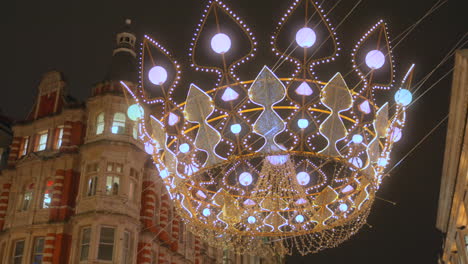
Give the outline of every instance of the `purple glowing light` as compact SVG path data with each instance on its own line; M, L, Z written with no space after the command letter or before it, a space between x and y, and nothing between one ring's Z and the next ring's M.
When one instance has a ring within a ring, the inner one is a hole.
M382 67L384 65L385 61L385 57L383 53L381 51L377 50L371 50L366 56L365 61L368 67L372 69L378 69Z
M231 45L231 41L228 35L227 35L223 33L219 33L215 35L214 35L212 39L211 40L211 47L215 52L219 54L223 54L230 50Z
M366 100L360 104L358 108L359 108L360 111L366 114L369 114L371 111L370 105L368 101Z
M314 44L316 40L316 36L315 32L311 28L305 27L297 31L296 36L296 41L299 46L303 48L309 48L314 45Z
M301 95L308 96L312 95L313 91L309 85L305 82L303 82L295 89L296 94Z
M227 87L224 92L221 98L222 100L226 102L236 100L239 96L239 95L236 91L229 87Z
M250 185L252 183L253 179L252 175L248 172L244 172L239 175L239 181L241 185L246 186Z
M308 184L310 181L310 175L306 172L299 172L296 176L297 182L298 180L299 185L303 185L303 186Z

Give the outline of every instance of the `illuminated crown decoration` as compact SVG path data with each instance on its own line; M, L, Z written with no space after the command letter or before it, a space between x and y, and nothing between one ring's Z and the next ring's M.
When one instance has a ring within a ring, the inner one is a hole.
M193 37L190 49L191 67L200 72L196 80L215 79L210 89L191 84L185 100L174 90L180 82L181 67L163 46L146 35L142 43L140 66L140 86L135 92L126 87L137 103L129 108L129 116L140 123L141 138L172 198L179 214L193 232L212 245L254 255L289 254L296 250L304 255L337 245L357 232L365 222L389 161L393 144L400 139L405 119L405 109L412 99L409 90L413 65L405 75L395 94L396 103L377 104L376 94L392 89L395 81L391 48L385 23L381 20L358 41L351 55L353 68L359 80L355 87L348 87L342 74L336 73L327 83L318 79L315 68L334 61L341 52L335 31L321 6L309 0L295 0L281 19L271 40L272 50L279 60L272 68L264 67L253 81L241 77L249 74L240 72L239 66L252 59L257 50L257 41L251 29L228 7L219 0L210 0L207 5ZM294 68L283 78L277 77L273 71L282 72L291 64Z

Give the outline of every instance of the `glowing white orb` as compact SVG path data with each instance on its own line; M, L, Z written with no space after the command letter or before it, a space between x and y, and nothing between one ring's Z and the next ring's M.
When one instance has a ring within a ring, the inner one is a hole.
M371 50L366 56L365 61L368 67L372 69L378 69L382 67L384 65L385 61L385 57L383 53L381 51L377 50Z
M400 128L396 127L394 127L391 131L391 136L390 136L392 141L394 142L398 142L401 138L402 136L402 132Z
M411 92L406 89L399 89L396 93L394 97L396 103L401 105L405 106L409 105L412 101L412 96Z
M168 76L165 68L161 66L155 66L150 69L149 74L148 72L150 82L156 85L161 85L166 81Z
M299 119L297 123L299 128L303 129L308 127L309 123L310 122L306 119Z
M165 170L161 170L159 174L162 179L167 178L165 177L169 176L169 173L167 169L163 169Z
M385 167L388 163L387 159L383 158L379 158L377 161L377 165L383 167Z
M304 222L305 218L304 220L304 216L300 215L297 215L295 218L296 222L300 223Z
M284 164L288 160L288 156L286 155L275 155L273 156L267 156L267 160L273 165L280 165Z
M306 172L299 172L296 176L296 178L299 184L302 185L307 185L310 181L310 175Z
M189 144L185 143L181 144L179 147L179 151L183 153L187 153L190 149L190 148Z
M313 94L313 90L311 88L306 82L302 82L295 90L296 94L301 95L308 96Z
M210 209L206 208L202 210L202 212L205 217L207 217L211 215L211 213Z
M348 205L344 203L339 205L339 210L343 212L346 212L348 209Z
M363 164L363 161L358 157L353 157L349 159L349 162L353 164L354 166L358 168L362 168Z
M239 181L241 185L246 186L250 185L252 183L253 179L252 175L248 172L244 172L239 175Z
M154 152L154 148L152 144L148 142L147 142L144 144L145 150L149 155L152 155Z
M226 102L236 100L239 96L239 95L236 91L229 87L227 87L224 92L221 98L222 100Z
M138 104L133 104L128 108L127 113L128 116L132 121L136 121L138 119L142 119L144 116L144 111L143 107Z
M242 128L243 127L239 124L232 124L230 128L232 133L237 134L241 132Z
M305 27L297 31L296 36L296 41L299 46L303 48L309 48L314 45L314 44L316 41L316 36L315 32L311 28Z
M361 135L357 134L355 135L353 135L352 139L353 143L358 144L362 143L363 139L363 137Z
M249 216L247 220L249 224L254 224L256 222L256 218L253 216Z
M212 39L211 40L211 46L214 51L219 54L223 54L227 52L230 49L231 45L231 40L228 35L227 35L223 33L219 33L215 35L214 35Z

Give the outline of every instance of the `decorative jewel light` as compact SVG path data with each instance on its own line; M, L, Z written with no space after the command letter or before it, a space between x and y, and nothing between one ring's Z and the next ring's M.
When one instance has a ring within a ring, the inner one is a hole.
M227 52L231 47L231 40L228 35L227 35L223 33L219 33L215 35L214 35L212 39L211 40L211 46L214 51L219 54L223 54Z
M142 45L140 65L140 73L148 72L146 67L152 67L147 76L141 75L139 90L136 94L122 82L123 86L148 113L133 116L138 123L145 149L152 157L159 174L173 200L177 213L186 223L189 230L210 245L242 254L261 255L292 254L295 250L305 255L338 245L357 232L365 223L390 160L390 154L395 142L400 140L405 122L407 105L411 102L403 88L409 89L414 64L403 79L400 90L395 94L396 108L386 103L378 106L373 93L374 89L388 89L393 81L393 60L385 23L379 21L359 41L351 53L353 69L362 82L354 89L350 89L339 72L329 80L317 80L314 66L334 61L340 51L335 32L322 8L316 2L308 2L326 27L324 39L331 39L333 54L327 57L314 57L307 48L312 47L317 40L314 30L306 26L295 33L297 38L287 40L304 48L299 56L277 47L278 40L290 17L304 12L298 11L306 0L294 0L281 19L271 41L273 54L296 67L291 75L278 78L266 65L255 78L236 75L236 69L255 55L257 43L255 37L245 22L220 0L209 0L194 34L189 52L193 69L216 74L215 87L202 89L193 84L178 91L189 88L185 102L176 102L174 93L180 73L179 66L159 43L146 36L145 43L152 43L160 53L171 61L173 67L161 70L144 58L161 59L145 54L152 51ZM204 30L207 23L215 23L212 28L219 28L221 22L207 17L216 13L224 13L220 18L230 19L240 28L224 32L235 32L246 35L250 45L243 53L237 51L221 57L226 64L222 66L198 62L201 43L211 42L211 48L220 55L231 50L231 39L247 40L233 33L230 37L223 33L214 34L209 30ZM389 66L391 77L390 85L376 85L366 74L382 67L386 62ZM166 93L153 100L145 99L145 84L148 80L157 85L169 83ZM356 61L362 54L361 46L369 47L371 33L380 38L375 44L375 49L368 53L364 61ZM145 107L156 103L158 107ZM167 70L172 74L168 81ZM317 51L322 46L316 43Z

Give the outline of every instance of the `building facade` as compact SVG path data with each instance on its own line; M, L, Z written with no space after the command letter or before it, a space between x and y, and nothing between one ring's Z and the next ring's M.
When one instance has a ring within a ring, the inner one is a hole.
M443 244L443 249L439 263L456 264L464 264L468 263L468 222L467 218L468 202L468 95L468 49L457 51L455 58L455 64L451 96L444 162L442 176L437 219L437 228L443 232L445 236Z
M230 255L222 251L208 247L197 237L186 231L184 224L175 212L168 194L151 161L138 138L138 127L126 114L129 103L118 81L124 81L131 87L135 87L137 69L135 47L136 37L128 28L130 21L126 21L126 28L117 34L110 71L106 79L93 87L91 96L84 105L67 95L66 84L61 73L56 71L45 73L38 87L37 97L30 113L24 121L17 123L12 127L13 135L7 165L0 175L0 263L26 264L52 263L56 264L77 263L117 263L121 264L186 263L261 263L259 257Z

